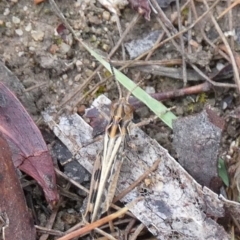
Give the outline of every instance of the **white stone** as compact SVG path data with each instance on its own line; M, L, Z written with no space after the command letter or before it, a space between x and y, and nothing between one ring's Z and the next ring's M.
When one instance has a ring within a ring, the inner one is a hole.
M22 29L16 29L15 31L18 36L22 36L23 34L23 33Z
M148 86L147 86L145 90L148 94L156 93L155 92L155 91L154 87Z
M31 31L31 35L34 40L37 41L43 41L44 37L44 32L40 31L33 31L35 30Z
M19 24L21 22L20 18L19 18L15 16L12 17L12 22L15 24Z
M9 7L8 9L7 7L4 11L3 15L6 16L10 13Z
M26 31L29 32L32 30L32 25L33 24L29 23L28 24L25 28Z

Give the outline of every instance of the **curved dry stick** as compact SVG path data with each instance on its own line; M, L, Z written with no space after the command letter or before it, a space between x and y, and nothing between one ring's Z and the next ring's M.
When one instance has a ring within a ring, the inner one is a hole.
M240 80L239 73L235 59L233 55L233 53L227 40L217 22L213 16L211 12L210 11L210 16L213 23L217 31L226 47L227 50L230 57L234 72L235 79L236 85L237 83L238 90L240 93ZM208 11L209 9L209 7L207 2L205 1L207 0L203 0L204 3L207 9Z
M114 213L99 220L90 224L88 224L80 229L66 235L57 239L58 240L69 240L75 237L78 237L95 229L101 226L106 223L115 219L126 213L135 203L143 198L138 198L125 206L125 207Z

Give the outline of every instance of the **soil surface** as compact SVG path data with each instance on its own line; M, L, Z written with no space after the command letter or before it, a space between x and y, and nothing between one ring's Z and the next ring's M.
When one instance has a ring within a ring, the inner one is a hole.
M103 68L96 75L92 75L99 64L73 37L69 30L65 28L60 19L52 10L50 3L46 1L37 5L28 0L1 0L0 5L0 53L1 61L17 78L10 81L9 76L2 74L7 69L1 68L1 79L20 99L37 124L43 131L45 139L51 148L56 139L45 126L40 113L48 106L53 105L65 112L77 112L83 116L85 108L89 107L94 99L101 94L107 95L111 100L115 100L119 96L115 81L111 80L95 89L98 83L109 76L109 72ZM58 0L56 3L77 34L94 49L104 57L114 48L120 37L115 16L95 0L73 1L64 1ZM174 113L179 117L191 115L199 112L207 105L216 108L218 112L227 122L219 154L225 156L228 151L229 145L238 137L239 121L236 111L239 101L239 94L236 88L222 87L213 87L208 92L200 91L180 97L175 96L164 101L165 106L171 107L175 106ZM202 26L196 24L191 33L192 45L188 40L184 43L192 48L188 53L188 68L192 72L191 64L195 64L203 72L209 76L215 71L219 72L217 65L227 65L227 60L222 57L217 50L210 46L203 38L201 31ZM149 93L162 93L180 89L185 87L181 76L177 78L159 75L140 67L135 67L128 68L124 73L136 82L144 78L141 87ZM80 221L79 209L82 203L79 198L74 200L74 195L70 201L65 201L58 214L54 229L64 231ZM153 12L149 21L141 17L124 39L123 44L138 39L142 39L155 31L163 31ZM162 122L158 120L143 128L151 137L155 139L175 157L177 157L172 143L172 130L165 126ZM182 65L171 63L171 60L182 59L182 55L169 40L154 52L150 59L155 61L164 60L170 61L164 66L174 68ZM44 210L46 205L39 189L35 188L33 203L36 207L36 225L45 226L50 214ZM208 39L215 44L220 45L221 41L209 18L201 22ZM120 22L123 32L137 13L127 6L121 10ZM140 107L136 109L135 121L139 121L153 114L145 107ZM163 11L169 19L173 19L177 11L176 4L169 4ZM117 62L123 60L121 46L111 59L114 66L119 67L125 65ZM227 32L229 28L227 18L223 18L219 21L222 32ZM226 8L226 3L221 2L214 10L214 16L218 15ZM195 19L187 19L188 9L182 12L183 18L182 24L190 25ZM229 75L223 80L217 75L220 81L234 84L233 73L231 69ZM239 13L233 8L233 27L239 29L237 20ZM199 15L205 12L202 1L196 3L196 8ZM186 87L194 86L204 81L188 81ZM232 50L238 55L238 34L235 41L236 48ZM131 58L125 48L126 59ZM174 20L174 26L178 29L178 23ZM80 89L74 97L73 95L76 89ZM87 80L93 76L92 80L86 84ZM20 87L14 87L17 81ZM227 72L219 73L225 76ZM93 89L88 95L84 94ZM229 117L230 113L236 118ZM185 34L184 39L190 37ZM124 89L124 96L128 93ZM64 100L71 98L68 102Z

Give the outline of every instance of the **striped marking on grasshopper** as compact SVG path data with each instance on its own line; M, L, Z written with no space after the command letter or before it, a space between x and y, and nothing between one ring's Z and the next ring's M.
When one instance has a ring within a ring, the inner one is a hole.
M93 222L99 218L101 214L107 211L111 203L114 196L121 167L124 157L123 153L124 149L125 137L127 133L127 128L133 117L133 110L131 106L126 99L121 97L118 102L112 104L111 109L111 117L110 124L106 127L104 139L104 146L103 150L98 155L95 162L91 181L90 192L88 200L87 209L85 215L87 221Z

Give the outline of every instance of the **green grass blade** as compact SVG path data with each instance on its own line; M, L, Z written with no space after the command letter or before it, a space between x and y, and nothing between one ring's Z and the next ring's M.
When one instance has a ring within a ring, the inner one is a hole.
M143 90L139 87L135 86L137 85L125 75L116 69L114 67L114 72L117 80L129 91L138 99L142 102L160 118L165 124L171 128L172 128L172 121L177 118L172 112L168 111L167 112L167 107L166 107L160 102L153 98ZM109 63L103 59L100 55L90 48L85 44L83 44L86 48L91 54L93 56L107 69L111 72L111 68Z
M226 168L225 163L223 159L219 158L218 161L218 174L219 176L227 187L229 187L229 180L228 173Z

